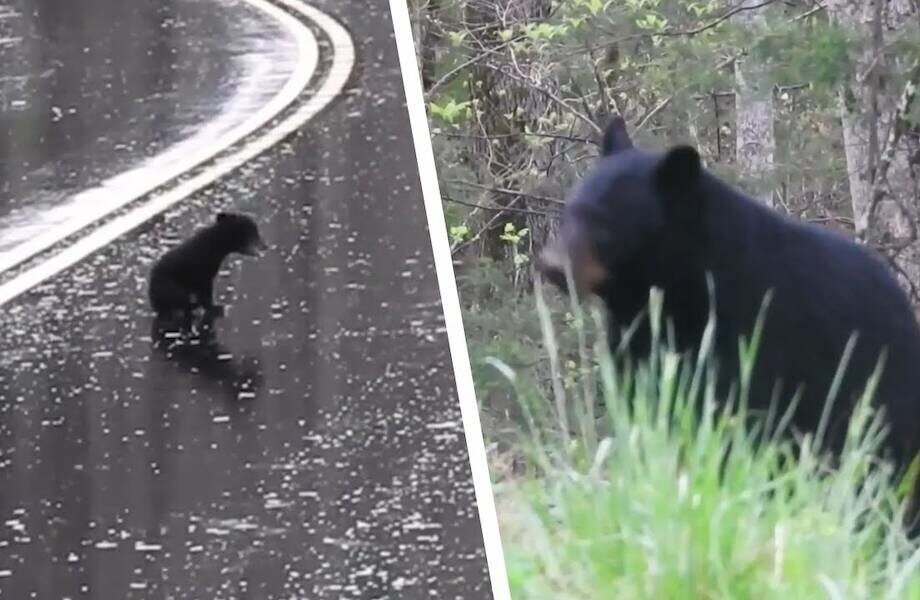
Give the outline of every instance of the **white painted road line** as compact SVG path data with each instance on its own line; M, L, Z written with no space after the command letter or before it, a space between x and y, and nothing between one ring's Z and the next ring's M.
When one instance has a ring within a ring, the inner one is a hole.
M292 103L303 90L315 73L318 61L318 49L317 42L310 29L292 15L266 0L243 0L279 23L294 39L297 49L294 72L279 92L266 104L237 126L210 139L205 127L191 139L177 143L138 167L112 177L101 184L80 192L66 203L74 205L74 213L58 224L0 254L0 274L30 259L72 235L211 159L265 125Z
M264 134L245 143L232 153L219 159L213 166L125 214L110 221L48 259L25 271L0 286L0 306L79 261L191 195L201 190L267 150L301 127L339 96L350 77L355 60L355 51L350 35L338 22L324 13L298 0L277 0L321 28L331 41L333 54L332 65L318 90L298 109ZM274 5L271 9L292 17Z

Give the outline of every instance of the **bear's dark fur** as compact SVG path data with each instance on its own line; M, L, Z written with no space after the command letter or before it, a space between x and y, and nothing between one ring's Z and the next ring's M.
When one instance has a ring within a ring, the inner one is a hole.
M622 119L616 117L605 131L601 158L568 199L557 239L545 249L537 264L552 282L565 287L564 262L570 263L577 290L600 296L617 326L610 332L615 335L645 310L652 286L664 291L664 315L672 321L677 343L686 350L698 344L709 314L708 271L714 283L716 334L714 351L725 391L730 379L738 379L738 336L750 337L767 292L772 290L748 400L751 409L765 409L770 404L776 382L782 382L780 400L787 404L800 386L802 395L791 425L799 431L816 431L831 384L851 334L859 334L832 412L826 440L834 450L839 449L854 402L885 352L884 370L874 398L888 416L888 454L901 468L914 458L920 444L920 331L910 302L885 264L868 249L835 232L781 215L733 188L705 170L695 149L680 145L660 154L634 148ZM648 356L649 333L646 325L628 349L637 357Z
M152 307L158 316L188 315L196 309L201 309L210 314L221 314L223 308L213 303L213 288L214 280L224 259L231 253L256 255L265 247L255 222L248 216L234 213L220 212L212 224L199 230L189 239L164 254L154 265L151 272L149 286L149 297Z

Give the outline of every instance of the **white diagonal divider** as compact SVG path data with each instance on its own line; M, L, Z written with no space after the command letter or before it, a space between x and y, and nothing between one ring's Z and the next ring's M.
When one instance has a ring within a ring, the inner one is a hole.
M418 66L413 44L412 29L406 0L390 0L390 5L418 166L447 332L450 351L466 441L493 596L493 600L510 600L510 593L488 465L474 389L471 369L444 216Z

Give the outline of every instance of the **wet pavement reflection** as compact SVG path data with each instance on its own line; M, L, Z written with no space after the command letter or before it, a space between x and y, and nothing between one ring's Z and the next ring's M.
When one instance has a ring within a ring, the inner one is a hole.
M294 42L278 23L243 0L131 0L82 0L78 2L35 0L0 6L0 247L1 253L78 213L98 199L74 195L105 183L106 179L140 165L183 140L189 152L208 143L247 118L281 89L293 70Z
M169 321L154 316L151 328L151 346L160 360L174 363L178 368L178 372L188 375L197 375L205 380L229 402L254 398L264 379L261 364L258 357L249 356L237 358L233 356L231 349L217 340L215 318L211 317L191 323Z
M467 455L387 1L316 2L348 27L357 46L358 63L348 92L299 132L212 187L0 309L0 598L491 598ZM260 259L230 260L219 276L215 301L228 306L226 315L189 332L155 320L146 300L146 278L153 261L166 249L227 208L254 215L270 248Z

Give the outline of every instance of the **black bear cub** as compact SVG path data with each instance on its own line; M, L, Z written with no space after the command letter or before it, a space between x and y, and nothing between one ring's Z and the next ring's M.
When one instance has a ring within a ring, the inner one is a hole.
M776 389L781 412L797 391L802 392L791 424L799 431L816 431L831 384L851 334L857 333L855 346L833 406L826 439L831 449L839 450L852 408L883 353L885 358L881 380L874 397L888 419L888 455L901 468L912 460L920 447L920 331L911 304L883 261L864 247L830 230L786 217L738 191L704 169L696 149L680 145L660 154L635 148L621 118L613 119L604 134L601 158L568 198L556 240L545 249L536 263L550 281L565 288L564 263L571 264L576 290L602 298L610 316L612 340L646 308L650 287L664 292L664 316L671 321L676 342L684 350L698 345L711 308L707 272L714 282L715 352L723 391L739 373L738 336L750 336L768 290L772 292L750 388L749 407L766 410ZM649 330L646 322L626 350L637 357L648 356Z
M223 311L222 307L213 303L213 290L214 280L223 261L231 252L254 256L266 247L261 238L255 221L246 215L226 212L220 212L212 224L201 229L183 243L165 253L153 266L150 277L149 298L154 311L161 317L179 314L187 316L197 309L203 309L207 315L220 315Z

